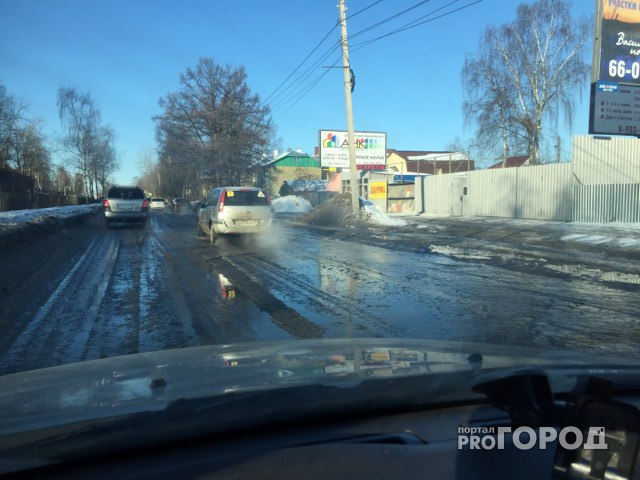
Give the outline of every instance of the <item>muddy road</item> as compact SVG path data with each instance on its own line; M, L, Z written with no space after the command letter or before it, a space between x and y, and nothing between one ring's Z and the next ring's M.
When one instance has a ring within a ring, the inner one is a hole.
M341 240L327 233L293 227L287 221L278 221L272 236L252 238L219 238L214 246L205 238L196 238L195 216L153 212L148 227L118 225L106 230L97 216L74 228L40 240L18 252L4 257L0 269L0 370L3 374L85 360L163 349L264 340L330 337L396 337L475 341L638 356L640 296L638 283L595 282L586 275L573 274L571 266L555 262L554 268L539 268L531 263L472 255L455 255L455 249L392 249L376 246L375 236L368 244Z

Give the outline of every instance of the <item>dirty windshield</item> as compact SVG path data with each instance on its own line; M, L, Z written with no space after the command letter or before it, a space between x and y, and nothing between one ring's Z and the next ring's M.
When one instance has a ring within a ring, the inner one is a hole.
M40 388L95 375L67 404L82 405L102 380L93 368L114 361L108 380L129 378L128 366L159 352L146 384L174 386L161 372L177 359L203 360L224 368L222 391L321 378L388 377L426 373L500 353L501 364L563 353L563 358L639 360L640 350L640 22L636 1L466 0L269 0L203 1L0 0L0 398L43 370ZM473 396L466 384L447 390L459 400ZM136 383L118 390L138 399ZM181 208L169 207L163 199L186 199ZM191 382L196 369L175 370ZM32 408L11 397L15 408ZM141 202L109 202L107 197Z

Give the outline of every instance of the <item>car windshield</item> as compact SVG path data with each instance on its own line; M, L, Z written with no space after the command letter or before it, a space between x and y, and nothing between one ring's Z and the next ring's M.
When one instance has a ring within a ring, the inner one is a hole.
M299 397L285 397L298 408L339 408L341 388L365 388L352 397L370 409L429 407L483 401L488 396L472 388L482 375L521 368L555 373L554 394L565 395L576 386L579 369L610 378L609 366L640 366L640 0L507 1L469 0L163 0L0 0L0 451L6 434L56 428L62 423L161 410L189 398L244 399L236 407L256 416L275 412L264 402L251 406L251 393L303 388Z

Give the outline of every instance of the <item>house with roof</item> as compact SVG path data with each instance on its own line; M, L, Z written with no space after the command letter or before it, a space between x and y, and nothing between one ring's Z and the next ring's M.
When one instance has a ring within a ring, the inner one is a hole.
M281 154L274 152L274 159L265 165L269 180L269 189L271 194L276 195L278 192L283 182L306 181L320 180L322 177L322 173L319 159L308 155L300 150L293 151L287 151Z
M489 167L489 169L504 168L510 168L517 167L526 166L530 165L530 159L529 155L523 155L521 156L516 156L508 157L505 162L502 160L493 165Z
M422 174L431 175L471 171L475 169L475 163L464 154L460 152L450 151L410 151L387 149L387 173L418 175Z

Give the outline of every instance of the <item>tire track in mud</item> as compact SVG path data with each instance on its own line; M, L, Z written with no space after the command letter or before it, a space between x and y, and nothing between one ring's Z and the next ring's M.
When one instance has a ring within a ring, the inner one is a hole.
M232 267L243 272L257 282L258 277L265 280L270 289L277 295L283 296L291 303L301 302L310 309L323 315L329 323L340 325L355 324L353 328L358 331L358 336L393 336L397 334L395 327L383 318L376 316L365 306L354 302L348 297L342 297L326 292L311 284L301 276L259 254L246 254L230 257L225 259Z
M86 250L60 280L57 287L41 307L24 315L32 318L21 333L0 360L0 371L16 371L33 369L56 365L80 360L99 308L105 294L118 251L118 243L114 236L96 236Z
M196 238L195 217L168 215L164 215L159 225L160 229L168 228L157 239L164 255L172 259L170 263L175 267L180 276L187 276L197 270L190 265L204 265L215 274L221 274L236 287L240 295L251 301L258 310L268 315L275 330L299 339L314 338L322 338L325 333L324 328L306 318L269 292L260 281L240 269L230 261L227 249L209 243L208 239ZM237 342L257 339L239 330L233 319L240 314L232 310L224 303L217 300L209 306L215 310L208 313L211 319L208 325L215 323L222 330L225 341ZM188 303L194 318L202 317L202 298L208 299L213 296L211 290L203 292L198 284L193 287L203 293L198 301ZM271 331L264 340L269 340L284 337L277 332ZM189 262L181 262L178 257L182 254ZM220 288L218 280L210 279L212 286L216 284ZM232 246L229 255L233 255L236 250ZM196 328L202 327L201 322L195 322ZM239 319L242 325L246 325L246 319ZM199 271L194 274L202 276L203 272ZM233 322L228 322L229 317ZM226 322L224 317L228 317Z
M291 332L274 323L268 312L257 305L248 289L236 287L238 291L233 298L222 297L223 287L219 269L213 268L204 258L197 246L202 244L195 236L195 219L189 216L161 215L147 240L152 247L165 261L164 277L169 286L168 293L176 312L175 320L197 334L201 344L211 344L230 343L290 338ZM207 244L207 248L201 251L207 255L213 247Z

